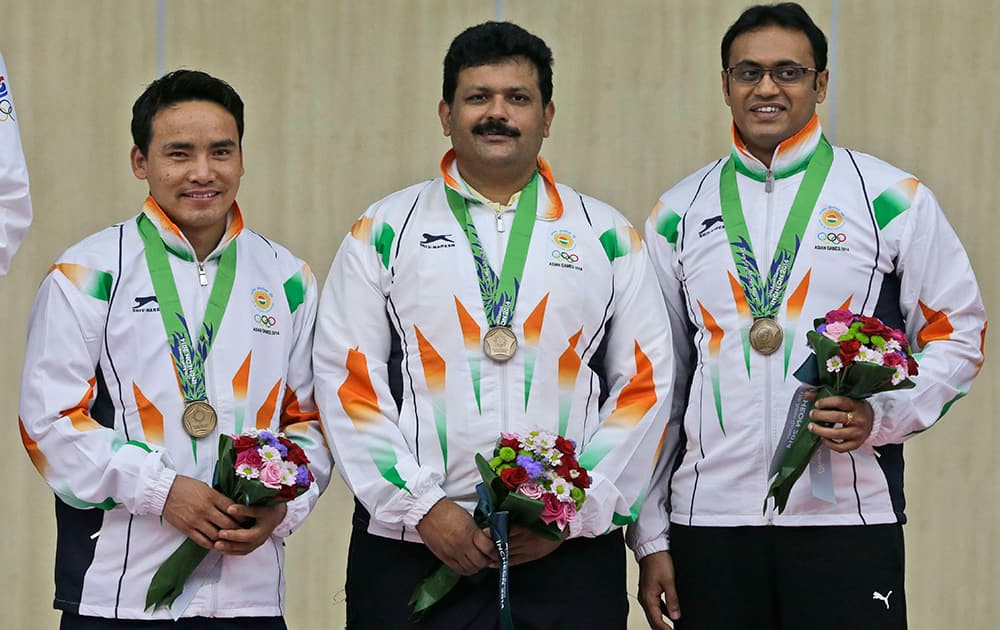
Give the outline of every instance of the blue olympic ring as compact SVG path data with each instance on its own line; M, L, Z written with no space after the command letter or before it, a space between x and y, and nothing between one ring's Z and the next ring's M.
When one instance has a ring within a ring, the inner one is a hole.
M847 235L843 233L825 232L821 232L817 234L818 241L834 244L844 243L847 239Z
M575 263L579 261L579 255L570 253L564 251L554 250L551 253L553 259L561 260L572 263Z

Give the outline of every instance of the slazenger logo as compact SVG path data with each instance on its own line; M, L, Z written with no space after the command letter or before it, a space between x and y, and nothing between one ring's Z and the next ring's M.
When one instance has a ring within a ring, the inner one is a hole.
M455 243L451 238L451 234L438 234L422 233L423 240L419 243L421 247L431 249L455 247Z
M158 300L154 294L149 296L136 296L134 299L134 303L132 308L132 312L159 312Z
M721 215L718 215L704 220L702 223L698 233L699 237L704 237L713 232L724 229L723 219Z

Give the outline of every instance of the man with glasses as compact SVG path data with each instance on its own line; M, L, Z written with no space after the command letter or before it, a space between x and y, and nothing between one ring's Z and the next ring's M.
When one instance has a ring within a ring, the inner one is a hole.
M929 189L911 175L869 156L828 144L814 110L825 99L829 77L825 36L798 4L749 7L722 38L722 91L733 117L731 154L699 170L660 197L646 226L647 239L675 331L690 329L691 336L676 335L677 382L690 384L675 393L670 432L650 492L628 541L640 559L640 599L652 628L667 629L664 614L684 629L905 628L902 442L932 426L955 400L967 393L982 364L986 317L969 259ZM874 317L904 331L921 362L914 389L875 395L866 401L834 396L816 402L807 428L822 439L810 469L795 483L783 513L767 500L772 460L786 426L799 383L793 373L809 354L805 334L814 319L839 308Z

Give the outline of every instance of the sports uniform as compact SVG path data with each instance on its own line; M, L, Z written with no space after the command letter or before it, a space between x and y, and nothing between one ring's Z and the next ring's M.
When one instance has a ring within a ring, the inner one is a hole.
M719 178L727 160L712 162L661 196L646 225L647 240L675 328L689 327L693 333L677 349L681 383L686 373L691 387L677 390L673 415L684 423L668 448L637 524L628 539L639 557L668 548L669 523L692 527L803 526L857 526L904 523L902 442L932 426L969 388L982 364L986 319L977 284L966 254L929 189L914 177L871 156L835 146L831 166L797 248L784 299L776 318L785 336L776 353L766 356L749 347L748 330L753 322L722 219ZM814 320L837 308L878 317L889 325L904 329L921 363L915 389L878 394L868 400L874 411L874 429L860 449L845 453L828 452L831 473L807 471L794 486L785 511L778 515L770 501L762 511L769 484L769 469L798 382L792 374L810 353L805 334ZM749 153L734 128L732 150L738 193L758 267L766 277L776 245L811 158L825 141L816 115L800 132L778 145L769 170ZM818 498L814 488L831 483L835 502Z
M29 188L28 174L22 149L19 131L18 114L14 106L4 59L0 54L0 275L5 275L9 269L11 260L19 247L32 218L32 210Z
M145 595L153 574L185 538L160 516L175 475L191 476L211 485L220 432L233 433L252 428L281 430L306 450L317 482L304 494L288 504L287 514L269 541L246 556L223 555L220 581L203 586L183 613L185 617L278 617L284 613L283 539L301 524L328 481L332 465L313 402L310 352L317 297L316 283L308 266L284 248L245 228L239 208L234 204L223 239L205 260L198 263L191 245L150 196L139 216L94 234L65 251L41 285L31 315L20 403L21 435L32 461L55 493L58 533L55 607L78 615L124 619L169 618L169 611L145 612ZM139 231L139 220L149 220L164 244L189 331L198 331L223 253L236 248L235 276L228 303L205 362L206 397L218 414L218 426L208 436L195 440L181 425L184 401Z
M362 506L354 525L380 537L420 542L415 526L438 500L446 496L472 512L478 475L474 454L490 455L501 432L552 431L576 441L580 463L590 471L592 484L581 512L570 525L570 537L594 537L634 520L648 482L665 424L659 407L669 394L672 372L669 333L654 275L638 232L612 207L554 182L548 164L538 160L537 211L511 326L521 345L510 360L501 364L485 356L481 343L488 328L470 243L446 201L446 187L464 198L486 255L494 270L501 267L514 212L490 210L462 181L450 150L441 162L442 177L404 189L372 205L354 225L335 258L321 299L314 355L318 399L328 439L345 478Z

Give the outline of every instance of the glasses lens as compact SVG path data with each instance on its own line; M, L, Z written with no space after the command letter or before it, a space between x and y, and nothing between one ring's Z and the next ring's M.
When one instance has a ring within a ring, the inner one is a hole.
M763 78L763 71L760 67L745 65L738 65L731 69L730 74L735 81L746 84L756 84Z
M781 66L771 70L771 76L774 81L781 84L794 84L799 82L803 77L805 73L805 69L798 66Z

